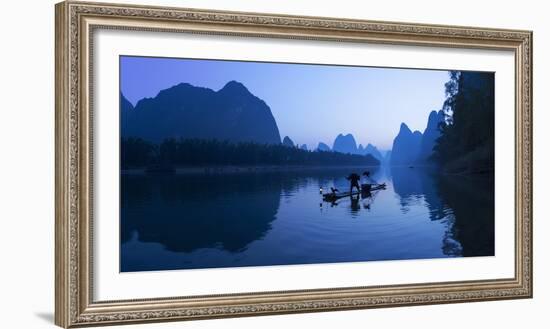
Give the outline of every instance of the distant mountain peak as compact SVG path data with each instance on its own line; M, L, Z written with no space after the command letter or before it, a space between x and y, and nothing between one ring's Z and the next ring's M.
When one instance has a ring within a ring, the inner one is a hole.
M441 123L444 119L444 113L442 110L438 111L434 111L436 110L432 111L431 111L428 118L427 128L425 129L429 129L434 127L437 128L440 121Z
M144 98L137 103L133 111L125 111L132 114L123 117L122 129L121 134L125 137L137 137L154 142L161 142L167 138L202 139L235 142L252 142L262 144L280 144L281 140L276 122L268 105L262 100L249 92L245 86L235 81L230 81L221 89L217 92L208 88L194 86L188 83L180 83L169 88L161 91L153 98ZM127 105L121 96L121 108Z
M198 89L196 88L208 89L192 85L188 83L180 83L178 84L173 86L166 89L160 91L156 97L161 96L166 94L170 94L176 92L180 92L185 90Z
M120 92L120 106L122 111L133 110L134 108L134 107L130 101L126 98L122 92Z
M363 152L366 156L366 154L370 154L378 160L381 161L383 160L383 157L381 153L378 149L377 147L370 143L368 143L366 147L365 147Z
M192 84L186 82L182 82L168 89L175 88L200 88L200 87L192 85Z
M223 88L218 91L219 92L225 92L240 93L251 94L249 90L241 83L237 81L233 80L231 80L225 84Z
M436 143L436 140L440 137L441 133L439 127L440 123L445 121L445 116L444 111L431 111L428 118L428 122L423 134L420 148L418 158L418 162L423 162L428 161L433 153L433 149Z
M403 132L406 133L412 133L412 132L409 127L405 123L401 123L400 127L400 131L399 133Z
M319 143L317 149L319 151L323 151L327 152L332 150L331 149L326 143L320 142Z
M355 139L352 134L349 133L345 135L341 134L338 134L333 144L333 146L332 150L337 152L344 153L356 154L357 152L357 145Z
M285 146L290 147L294 147L294 143L290 137L286 136L285 136L282 143Z
M415 162L417 158L421 143L422 139L422 133L418 131L412 132L408 126L404 123L402 123L398 135L394 138L393 147L392 145L391 164L394 165L409 165Z

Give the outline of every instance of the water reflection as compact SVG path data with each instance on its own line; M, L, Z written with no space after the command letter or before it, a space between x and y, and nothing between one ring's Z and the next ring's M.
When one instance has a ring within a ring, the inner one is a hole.
M268 176L260 178L254 175L134 175L122 175L121 221L122 233L121 239L123 243L131 239L133 230L138 232L140 242L160 242L168 250L178 252L189 252L199 248L218 247L234 252L241 251L251 242L262 238L270 228L279 207L281 190L280 181Z
M461 178L438 175L435 171L418 168L394 168L372 172L373 180L389 184L386 190L343 198L331 203L323 202L319 192L333 187L343 191L349 190L349 183L345 178L352 168L279 172L254 172L223 174L145 175L121 175L121 271L127 271L319 263L334 262L494 255L494 186L492 177Z
M445 212L445 206L436 185L441 176L434 168L420 168L398 167L390 167L395 192L401 197L401 209L403 213L407 213L411 205L424 201L429 211L429 216L431 220L441 220L449 214Z
M453 237L462 244L462 256L479 256L494 255L494 177L492 174L467 177L469 176L443 176L437 182L437 189L445 203L453 212L455 220L454 225L451 230Z
M435 168L425 168L391 167L391 173L394 190L400 198L401 210L405 215L409 210L410 206L419 202L424 202L427 209L430 220L435 221L442 221L448 227L443 237L443 244L442 249L446 255L463 256L479 256L494 255L494 175L475 175L471 176L459 175L440 175Z

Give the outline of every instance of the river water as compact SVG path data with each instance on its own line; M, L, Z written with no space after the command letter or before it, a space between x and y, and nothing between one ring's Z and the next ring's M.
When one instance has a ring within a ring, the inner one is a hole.
M373 170L372 178L378 182L387 184L387 189L375 192L371 197L342 198L336 204L322 201L320 189L327 192L331 186L343 191L349 189L349 182L344 178L351 172L362 173L366 168L339 168L260 172L158 175L154 174L122 174L121 179L121 271L139 271L347 262L482 256L494 256L494 181L492 176L458 176L440 175L432 169L400 167L385 167Z

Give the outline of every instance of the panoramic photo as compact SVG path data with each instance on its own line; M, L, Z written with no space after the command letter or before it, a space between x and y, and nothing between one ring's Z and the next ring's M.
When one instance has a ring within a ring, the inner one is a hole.
M494 256L494 152L495 81L493 72L483 72L331 65L127 56L120 56L120 271L125 272L376 261Z

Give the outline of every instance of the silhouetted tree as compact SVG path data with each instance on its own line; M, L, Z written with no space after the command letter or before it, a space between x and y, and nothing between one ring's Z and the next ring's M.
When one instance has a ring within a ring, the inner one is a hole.
M450 171L463 171L467 172L482 171L490 171L494 169L494 109L495 105L494 92L494 73L478 72L467 72L451 71L450 79L445 85L446 99L443 106L443 110L446 116L445 121L441 123L440 128L442 133L434 148L434 157Z
M121 164L124 169L132 167L145 166L151 164L155 162L158 154L156 146L140 138L132 138L123 138L121 141Z

